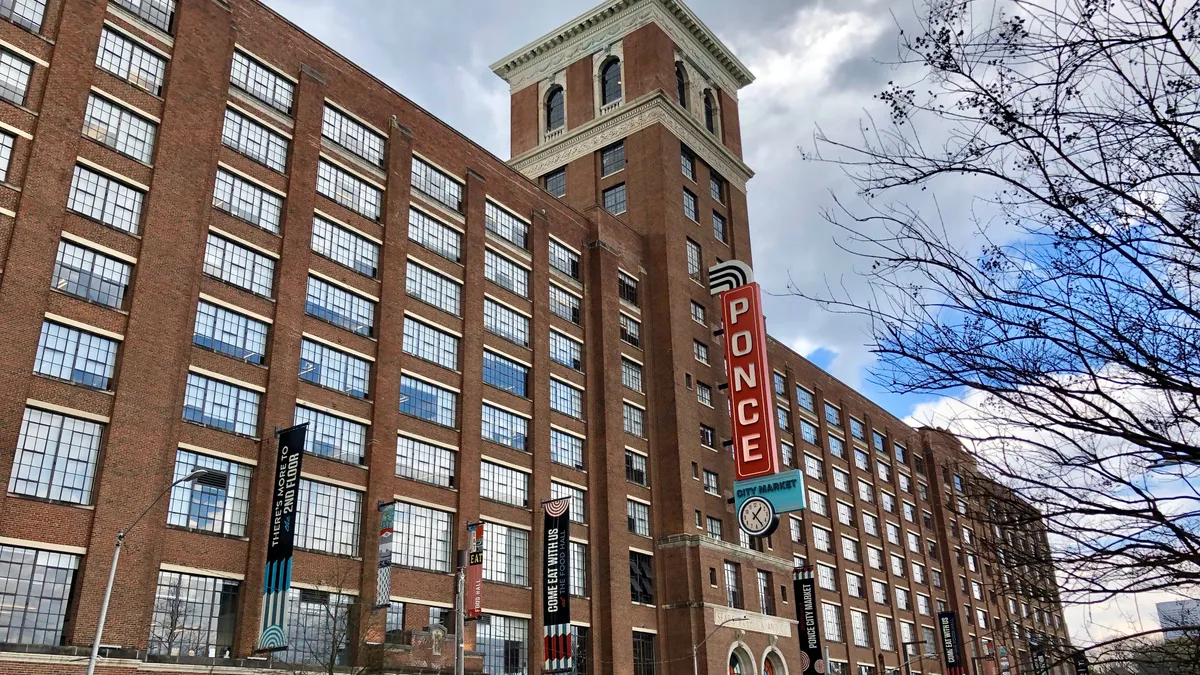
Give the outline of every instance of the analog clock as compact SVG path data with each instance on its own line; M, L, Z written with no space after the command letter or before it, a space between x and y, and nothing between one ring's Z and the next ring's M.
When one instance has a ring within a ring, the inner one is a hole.
M739 524L746 533L752 536L766 536L773 532L778 524L778 517L771 503L766 498L756 496L748 498L744 501L738 514Z

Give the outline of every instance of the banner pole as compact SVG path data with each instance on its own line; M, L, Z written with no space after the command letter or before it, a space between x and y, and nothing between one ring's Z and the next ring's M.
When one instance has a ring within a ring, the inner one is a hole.
M465 571L463 564L465 556L463 551L459 551L457 557L456 587L455 600L455 631L456 635L455 660L455 675L464 675L465 665L465 641L464 637L465 629L464 610Z

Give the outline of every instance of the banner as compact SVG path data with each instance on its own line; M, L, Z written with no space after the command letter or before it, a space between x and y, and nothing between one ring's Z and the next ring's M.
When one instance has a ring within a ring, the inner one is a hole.
M484 548L484 522L468 524L468 537L467 542L468 560L464 604L464 617L469 620L479 618L482 614L482 595Z
M544 502L544 576L543 581L544 603L544 637L545 659L543 673L574 673L574 664L570 618L570 591L569 517L570 497Z
M260 614L260 629L256 651L274 651L286 649L287 597L292 575L292 561L298 487L308 422L278 432L278 454L272 492L272 500L267 553Z
M381 505L379 553L377 571L376 608L390 607L391 570L393 546L394 501Z
M937 614L946 669L946 675L967 675L967 669L961 653L959 630L957 624L957 615L953 612L942 612Z
M1031 646L1031 659L1034 675L1050 675L1049 662L1045 652L1044 646L1039 645L1037 646Z
M815 584L812 567L798 567L793 570L793 597L797 599L797 615L801 654L799 671L801 675L824 675L827 671L821 646Z
M1081 650L1073 654L1073 663L1076 675L1089 675L1089 664L1085 652Z

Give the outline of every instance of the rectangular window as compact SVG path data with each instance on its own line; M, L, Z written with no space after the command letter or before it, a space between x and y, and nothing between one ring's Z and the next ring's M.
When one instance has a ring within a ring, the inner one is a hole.
M453 428L457 418L458 393L454 392L406 375L401 377L399 412L443 426Z
M828 424L837 427L841 426L840 410L827 402L824 405L825 418Z
M393 558L394 564L406 567L441 572L450 572L453 516L449 513L421 506L400 502L396 502L393 525L394 529Z
M715 448L715 430L707 425L700 424L700 442L702 446L709 448Z
M836 502L837 515L839 523L852 527L855 526L854 517L854 507L841 501Z
M493 582L519 586L528 585L528 547L529 533L524 530L487 521L484 527L484 546L483 579Z
M740 569L740 565L726 561L723 565L724 579L726 594L726 603L729 608L742 609L744 605L741 588Z
M296 424L308 422L307 451L313 454L352 464L362 464L365 455L366 441L366 425L307 407L298 405L295 410L294 419Z
M686 239L687 253L687 265L689 278L699 283L702 279L702 273L701 268L702 262L702 254L700 245L690 239Z
M709 407L713 407L712 390L707 384L697 382L696 389L698 402Z
M175 10L175 0L113 0L115 4L125 9L141 19L164 32L170 32L172 22Z
M708 346L698 341L694 341L693 347L694 349L694 357L696 361L707 365L709 362L709 353Z
M685 216L690 220L698 222L698 216L697 199L695 195L685 188L682 192L683 196L683 211Z
M817 434L817 427L806 420L802 419L799 422L799 426L801 438L806 442L815 446L819 446L819 442Z
M902 464L907 464L907 452L905 447L896 443L894 446L894 454L896 461Z
M116 31L106 27L103 30L96 61L96 66L133 85L157 96L162 93L166 63L166 59Z
M149 653L162 655L230 658L237 620L239 582L234 580L174 572L159 570L154 601L149 642Z
M830 531L813 525L813 544L816 549L828 553L832 553L833 549L831 539L832 536Z
M419 192L426 196L456 212L462 212L462 198L463 188L462 184L418 157L412 157L411 186Z
M318 278L310 275L307 286L305 312L310 315L356 334L371 337L374 333L375 302Z
M231 83L238 88L267 105L287 115L291 115L295 85L291 82L256 60L239 51L234 51L231 73ZM133 0L123 0L129 2Z
M858 496L865 502L870 503L874 503L874 489L872 485L860 479L858 482Z
M452 450L402 435L397 437L396 462L396 475L416 481L441 487L453 487L456 463L456 455Z
M549 335L550 359L555 362L568 367L574 370L582 372L582 345L578 342L562 333L551 329Z
M796 396L797 402L800 408L810 411L814 411L814 398L813 393L802 387L798 386L796 388Z
M644 417L644 410L628 403L623 403L623 426L625 432L638 437L645 438Z
M657 675L656 634L633 631L633 675Z
M529 224L502 208L489 201L485 204L485 225L487 230L522 249L528 250L528 236Z
M7 643L52 646L63 644L63 630L79 560L75 555L0 544L0 606L5 607L4 620L0 627L0 641Z
M870 472L870 459L867 453L861 450L855 449L854 452L854 457L855 465L861 470L865 472Z
M211 233L207 236L207 242L203 267L204 273L242 289L263 297L271 297L273 293L273 283L276 260L251 249Z
M843 535L841 538L841 546L843 557L847 560L853 562L859 562L860 560L858 542Z
M407 315L404 317L403 352L452 370L457 370L460 338Z
M640 323L634 319L624 314L620 314L620 336L623 341L635 347L640 347Z
M823 461L805 453L805 471L806 475L819 481L823 481Z
M219 168L217 172L212 203L214 207L235 217L274 234L279 234L284 200L278 195L232 173Z
M604 190L602 194L604 208L611 213L616 214L623 214L626 210L626 185L623 183Z
M552 282L549 286L549 299L551 312L555 315L577 325L581 323L581 304L578 297Z
M462 233L455 229L429 216L422 211L410 208L408 226L408 235L410 240L452 262L459 262L461 258L461 249Z
M627 388L637 392L643 392L642 366L626 358L622 358L622 384Z
M261 365L265 363L265 351L267 342L268 324L233 311L201 300L198 305L193 338L193 343L201 347L251 363Z
M371 278L376 278L378 272L379 244L353 231L318 216L314 216L311 246L313 251L359 273Z
M869 618L866 612L851 610L850 612L852 627L852 636L855 647L871 648L872 644L871 639L871 631L869 625Z
M890 600L887 583L879 580L872 580L871 584L872 588L872 598L875 603L886 606L890 605Z
M704 306L692 300L690 309L692 320L702 325L706 324L706 311Z
M280 661L288 663L305 663L323 666L331 661L333 665L346 665L348 661L347 633L350 628L350 617L354 611L355 597L326 591L293 587L287 593L287 650L276 653Z
M56 501L89 504L103 428L99 423L27 407L24 414L8 489L12 493Z
M818 563L816 567L818 585L823 589L836 592L838 588L837 579L837 572L835 568L830 566Z
M484 326L486 330L519 346L529 347L530 318L504 305L489 298L485 298L484 307Z
M631 601L646 604L654 604L654 581L652 557L641 552L629 551Z
M147 164L151 161L153 154L157 125L108 99L92 93L89 97L84 119L83 134L88 137L120 153Z
M849 473L836 468L833 469L834 484L835 488L841 491L848 493L850 492L850 482Z
M708 470L704 470L703 475L703 486L706 493L717 495L719 494L719 477L717 473Z
M874 515L863 512L862 516L864 533L865 532L870 535L878 537L879 535L879 524L878 517Z
M714 237L719 241L726 242L726 221L724 217L718 213L714 212L713 215L713 229Z
M828 501L827 496L810 488L809 489L809 507L811 511L820 515L825 516L829 516Z
M842 629L842 611L840 606L827 603L822 603L822 614L824 633L826 640L833 643L840 643L845 641Z
M546 174L543 179L544 186L547 192L558 198L565 196L566 190L566 182L565 167Z
M289 142L287 138L253 119L228 107L225 112L222 139L224 145L271 169L283 173L286 168Z
M805 544L803 523L800 519L793 517L789 517L790 534L791 542L798 544Z
M850 419L850 426L851 436L856 439L860 440L864 440L864 429L863 422L852 417Z
M529 369L528 367L494 352L485 349L483 353L483 381L487 384L520 397L527 397Z
M872 430L872 443L875 450L880 453L886 454L885 447L885 437L880 432Z
M570 498L569 519L573 522L582 524L586 522L586 496L585 491L562 483L551 480L551 500L555 499Z
M885 482L891 482L891 466L886 463L877 461L877 474L880 479Z
M828 449L830 454L836 457L845 458L845 445L842 439L829 434L828 439Z
M385 144L386 139L366 126L327 103L323 113L322 136L332 141L373 165L383 169L384 165Z
M197 469L206 469L211 473L198 480L176 484L171 490L167 523L173 526L236 537L245 536L249 497L251 467L181 449L176 452L174 480L180 480Z
M877 616L876 619L879 644L879 648L883 651L895 651L894 637L892 631L892 623L890 617Z
M137 235L144 195L141 191L77 164L74 169L68 201L68 208L79 214L108 226Z
M549 252L550 264L552 268L557 270L576 280L580 279L580 259L577 253L553 239L549 239Z
M588 569L587 544L571 541L569 543L570 587L569 591L572 596L587 597L587 573ZM580 655L576 654L577 660Z
M49 321L43 321L34 366L35 373L97 389L106 390L110 388L111 380L114 373L118 341Z
M622 141L601 150L601 177L606 177L624 169L625 167L625 155L623 141Z
M708 516L706 519L706 534L711 538L718 540L722 540L722 522L718 519Z
M183 420L247 436L255 436L261 393L189 372L187 382L183 412Z
M579 470L584 470L584 439L552 428L550 432L550 456L552 462Z
M583 391L563 381L551 378L550 383L550 404L551 410L576 418L583 418Z
M634 534L647 537L650 536L649 513L649 506L643 503L631 500L627 500L627 507L628 531Z
M722 178L714 172L710 172L710 192L713 199L719 203L723 203L724 186L724 182Z
M777 421L779 428L783 431L788 432L791 428L789 411L785 408L777 405L776 412Z
M406 266L406 291L408 295L454 316L460 316L462 286L458 281L417 263L410 259Z
M63 239L59 244L52 281L52 288L88 301L119 309L123 306L128 289L132 266L127 263Z
M296 544L298 548L346 556L357 556L359 549L359 520L362 507L362 492L301 478L297 494L296 523Z
M36 33L40 30L46 6L45 0L11 0L0 4L0 17L32 32Z
M525 451L528 431L528 419L524 417L484 403L482 409L482 438L486 440L520 450Z
M334 164L323 159L318 163L317 192L331 199L341 205L373 221L379 221L381 217L383 197L383 190Z
M626 476L627 480L638 485L648 486L647 463L647 458L643 455L634 452L626 448L625 453Z
M370 362L366 360L309 339L303 339L299 373L300 380L346 394L352 397L363 399L367 398L371 367Z
M689 149L685 147L681 147L681 167L683 175L695 182L695 156Z
M495 252L489 248L485 250L485 278L521 297L528 298L529 294L528 286L529 282L529 270L517 264L508 258Z
M483 653L483 669L484 673L506 674L515 674L526 673L528 664L529 621L526 619L495 615L485 615L486 620L477 623L476 651Z
M862 576L851 572L846 572L846 587L848 595L852 597L861 598L865 598L865 591L864 580Z
M528 489L530 474L482 459L480 471L480 494L481 498L502 503L521 508L529 507Z
M0 98L20 106L24 106L30 78L33 68L33 63L6 49L0 48Z

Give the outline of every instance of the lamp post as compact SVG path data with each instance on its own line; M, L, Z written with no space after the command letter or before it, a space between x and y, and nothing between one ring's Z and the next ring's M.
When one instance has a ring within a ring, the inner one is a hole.
M130 526L118 532L116 536L116 543L101 606L99 618L86 671L87 675L94 675L99 650L115 577L115 572L126 535L132 530L157 502L177 485L211 475L216 476L221 474L205 469L196 469L184 477L173 482L161 493L146 508L133 522Z
M901 666L907 669L908 675L912 675L911 664L912 660L916 658L920 660L920 665L922 673L924 672L923 659L927 654L919 650L915 655L909 657ZM901 644L901 649L907 656L907 647L913 645L924 645L924 640L915 640L917 641L903 642Z
M699 648L711 637L723 627L730 623L749 620L747 616L744 615L739 617L733 617L724 621L719 624L698 643L692 646L693 675L698 675L698 661L697 656Z

